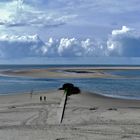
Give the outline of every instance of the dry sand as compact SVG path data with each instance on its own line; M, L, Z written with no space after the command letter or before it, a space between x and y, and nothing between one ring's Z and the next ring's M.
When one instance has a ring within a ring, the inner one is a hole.
M117 99L102 96L85 92L82 92L81 94L69 96L67 102L64 117L62 124L59 124L58 113L59 108L63 95L63 91L49 91L51 92L33 94L32 99L29 94L14 95L0 96L0 140L121 140L119 139L128 140L140 140L140 101ZM46 96L48 100L44 101L40 101L40 96Z

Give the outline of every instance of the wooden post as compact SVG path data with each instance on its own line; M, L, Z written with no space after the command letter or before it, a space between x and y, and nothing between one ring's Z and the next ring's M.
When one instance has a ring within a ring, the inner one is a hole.
M62 123L64 115L66 105L67 99L67 91L65 89L64 94L61 101L57 114L58 115L59 123Z

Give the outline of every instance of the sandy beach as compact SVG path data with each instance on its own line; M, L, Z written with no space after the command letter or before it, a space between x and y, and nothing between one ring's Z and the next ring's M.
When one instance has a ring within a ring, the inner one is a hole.
M64 92L56 89L55 90L43 92L24 93L12 95L0 95L0 140L121 140L119 139L128 140L140 140L140 101L138 100L119 99L100 95L83 91L79 94L68 96L68 100L67 100L63 118L60 124L60 116L62 109L63 100L64 96ZM75 67L71 68L67 68L63 67L63 68L34 69L24 70L13 70L1 71L1 75L2 74L13 76L21 76L34 77L45 78L43 77L52 78L88 78L105 77L118 78L118 76L112 75L105 72L106 67L94 68L89 67L81 68ZM123 70L128 69L139 69L139 67L121 67L113 68L115 67L107 69L119 69ZM40 97L42 97L42 101L40 101ZM44 97L46 97L46 101L44 101Z
M81 94L73 95L69 96L67 102L63 120L61 124L59 123L58 118L58 113L60 105L63 95L63 91L53 90L55 91L51 91L42 93L34 93L31 98L30 93L14 95L0 95L0 139L3 140L65 140L118 140L122 139L127 140L140 140L140 101L132 100L128 100L118 99L106 97L91 93L84 92L84 90ZM46 101L40 101L40 96L46 96Z

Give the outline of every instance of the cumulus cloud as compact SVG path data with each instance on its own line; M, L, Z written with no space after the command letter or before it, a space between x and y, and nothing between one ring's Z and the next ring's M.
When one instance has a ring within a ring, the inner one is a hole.
M31 36L13 36L5 35L0 37L0 57L3 58L14 58L25 57L38 56L42 54L40 47L43 47L45 44L41 41L37 35Z
M122 26L122 29L118 30L113 30L106 43L100 43L100 42L93 39L88 38L83 40L75 38L61 38L59 39L49 38L49 40L45 42L42 41L38 35L24 35L26 36L6 35L0 36L0 58L9 58L30 57L34 57L32 56L39 57L99 57L108 56L136 57L140 57L140 36L136 34L133 30L125 26Z
M125 26L123 26L122 29L118 30L113 30L112 33L107 42L107 55L110 56L116 56L133 57L140 57L140 36L135 33L135 31Z
M130 31L131 29L125 26L124 27L123 25L121 30L114 30L112 31L112 35L115 35L113 36L124 34Z
M58 54L61 56L94 56L103 55L103 53L99 54L99 52L103 52L103 50L102 46L101 46L95 41L91 41L90 39L82 40L83 41L79 40L78 40L74 38L69 39L67 38L62 38L60 41L58 48Z
M38 35L28 36L11 36L5 35L0 37L0 57L3 58L9 58L28 57L34 56L41 57L71 57L90 56L98 56L98 55L102 56L104 51L103 52L103 47L99 45L96 41L91 41L90 39L80 40L79 40L75 38L66 38L56 39L50 38L47 42L43 42L39 37Z

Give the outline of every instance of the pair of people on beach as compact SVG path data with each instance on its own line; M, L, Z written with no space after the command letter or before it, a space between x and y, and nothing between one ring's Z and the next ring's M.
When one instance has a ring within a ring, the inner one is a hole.
M44 101L42 100L46 101L46 96L42 97L41 95L40 97L40 101Z

